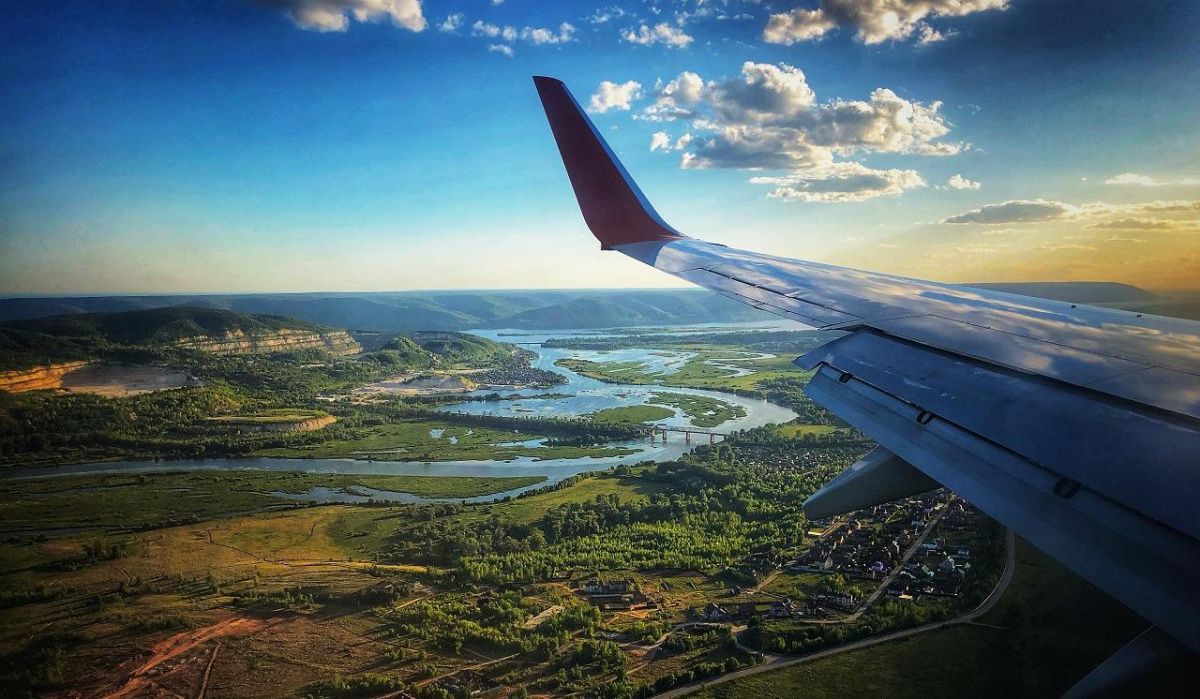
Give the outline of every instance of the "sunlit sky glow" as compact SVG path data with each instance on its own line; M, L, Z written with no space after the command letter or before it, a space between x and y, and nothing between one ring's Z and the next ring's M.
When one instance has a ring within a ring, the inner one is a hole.
M0 39L0 294L41 294L671 286L678 280L601 251L584 226L529 78L539 73L564 79L667 221L691 235L754 250L945 281L1111 280L1157 289L1200 289L1200 50L1200 2L1098 0L841 0L549 3L531 0L144 0L120 3L50 0L8 8Z

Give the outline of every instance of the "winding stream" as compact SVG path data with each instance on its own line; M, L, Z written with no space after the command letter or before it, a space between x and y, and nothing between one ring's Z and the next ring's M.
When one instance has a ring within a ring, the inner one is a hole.
M484 502L552 484L579 473L649 460L664 461L676 458L706 440L701 435L689 442L680 434L671 434L667 441L646 439L610 444L638 449L637 453L616 457L537 460L533 457L521 457L505 461L493 460L427 462L267 457L121 461L43 468L17 468L6 470L3 479L131 472L158 472L200 470L262 470L349 474L501 477L543 475L549 479L538 484L491 495L469 498L424 498L410 494L364 489L348 492L319 488L304 494L271 493L296 500L328 502L358 502L369 499L411 503L447 501ZM548 339L581 336L582 332L561 331L533 334L510 330L474 330L475 334L495 340L515 343L538 354L534 366L564 375L568 382L548 389L525 389L513 392L528 398L454 403L439 408L446 412L519 416L580 416L608 408L643 404L655 391L707 396L741 406L746 414L709 430L724 433L774 423L783 423L797 417L793 410L764 401L715 391L650 385L610 384L586 377L554 364L557 360L568 357L596 361L639 361L647 373L668 374L679 369L693 353L633 348L602 352L542 347ZM691 421L677 408L675 415L654 423L674 427L691 427ZM752 355L709 360L722 363L750 360ZM711 331L711 327L695 326L697 332ZM587 331L586 336L597 337L596 331ZM747 370L729 365L729 370ZM477 391L478 396L495 391ZM553 397L538 397L551 391ZM761 323L747 328L762 328Z

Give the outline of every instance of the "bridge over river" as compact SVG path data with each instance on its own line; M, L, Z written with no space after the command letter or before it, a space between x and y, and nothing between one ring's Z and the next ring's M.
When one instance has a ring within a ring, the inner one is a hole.
M698 435L707 435L709 438L709 443L715 443L717 436L723 439L728 436L727 434L698 428L663 425L652 425L652 433L651 438L655 439L659 433L661 433L663 442L667 441L668 433L672 432L679 433L683 433L686 442L690 442L693 434Z

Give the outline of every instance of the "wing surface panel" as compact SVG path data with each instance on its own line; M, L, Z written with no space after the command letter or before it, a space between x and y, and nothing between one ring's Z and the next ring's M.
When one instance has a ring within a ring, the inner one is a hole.
M751 253L688 238L676 241L645 243L616 247L630 256L705 287L740 296L757 307L822 328L851 329L873 327L908 340L1050 378L1200 420L1200 323L903 278ZM1120 378L1146 371L1151 381Z

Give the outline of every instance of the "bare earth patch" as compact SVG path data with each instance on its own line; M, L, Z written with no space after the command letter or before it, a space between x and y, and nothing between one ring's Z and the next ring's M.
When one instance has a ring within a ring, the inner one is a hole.
M71 392L95 394L107 397L122 397L178 388L200 383L183 371L163 367L91 364L65 374L61 378L61 388Z

